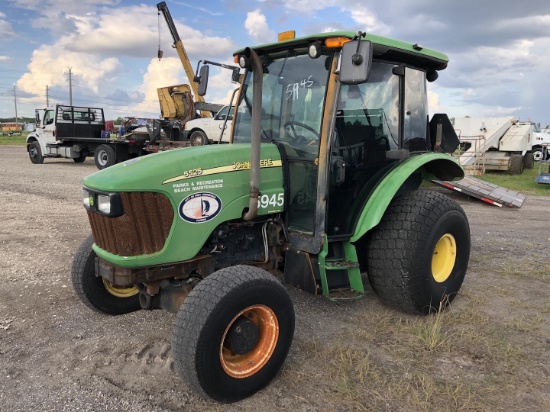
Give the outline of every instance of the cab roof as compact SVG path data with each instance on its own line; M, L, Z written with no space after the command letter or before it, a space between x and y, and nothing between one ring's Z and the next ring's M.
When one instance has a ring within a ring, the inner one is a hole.
M448 65L448 57L444 54L440 52L414 44L368 33L365 33L363 40L370 40L373 46L373 54L375 58L392 61L398 63L406 63L421 67L430 70L443 70ZM265 44L251 47L260 55L290 49L306 47L310 44L317 41L323 42L325 39L333 37L345 37L353 40L357 36L357 32L345 31L332 32L309 35L289 40ZM236 51L233 55L238 55L244 53L244 48Z

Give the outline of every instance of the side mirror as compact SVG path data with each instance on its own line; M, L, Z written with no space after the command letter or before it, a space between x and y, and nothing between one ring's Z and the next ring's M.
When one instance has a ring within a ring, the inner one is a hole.
M366 40L362 41L358 40L354 40L344 44L341 52L340 75L340 79L341 83L350 85L359 84L366 82L368 78L372 61L372 54L373 54L371 42Z
M36 127L40 127L40 115L37 109L35 112L35 119Z
M203 65L200 70L199 73L199 82L198 93L200 96L204 96L206 94L208 82L209 70L209 66L207 65Z

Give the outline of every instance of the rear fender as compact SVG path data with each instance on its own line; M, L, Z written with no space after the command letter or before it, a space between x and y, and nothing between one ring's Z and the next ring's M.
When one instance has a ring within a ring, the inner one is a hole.
M415 173L421 173L422 179L428 181L433 179L442 180L461 180L464 176L464 171L458 162L453 158L447 154L437 153L430 153L411 157L403 162L398 163L383 176L367 198L357 220L352 237L350 238L351 242L356 242L365 234L374 227L379 224L388 206L404 183Z

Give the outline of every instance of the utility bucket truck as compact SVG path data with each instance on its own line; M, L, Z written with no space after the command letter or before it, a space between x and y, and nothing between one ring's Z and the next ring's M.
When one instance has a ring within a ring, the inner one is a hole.
M363 33L337 32L294 38L236 51L235 58L245 70L236 103L229 145L211 145L168 151L134 159L88 176L84 179L83 199L92 233L77 250L72 267L72 282L78 296L91 309L114 316L142 309L161 308L176 314L172 344L175 369L193 391L221 402L233 402L251 395L269 383L283 365L293 339L295 320L293 304L281 281L332 300L358 299L365 293L361 275L366 272L372 288L384 303L411 314L429 314L444 307L455 298L465 277L470 251L470 231L465 213L456 202L442 194L418 188L423 180L450 180L463 178L463 169L451 156L459 142L446 114L436 114L428 123L426 81L433 81L448 62L446 55L417 45ZM206 84L206 71L201 68L201 84Z

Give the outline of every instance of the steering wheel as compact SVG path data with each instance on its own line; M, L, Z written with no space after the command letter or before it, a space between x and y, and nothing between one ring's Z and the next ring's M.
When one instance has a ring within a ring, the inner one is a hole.
M301 139L306 140L303 136L297 133L294 127L295 125L303 128L315 135L316 139L320 139L320 135L316 130L309 126L303 123L297 121L291 120L285 123L283 127L286 131L287 130L287 126L291 131L292 132L288 134L294 139L297 140Z

